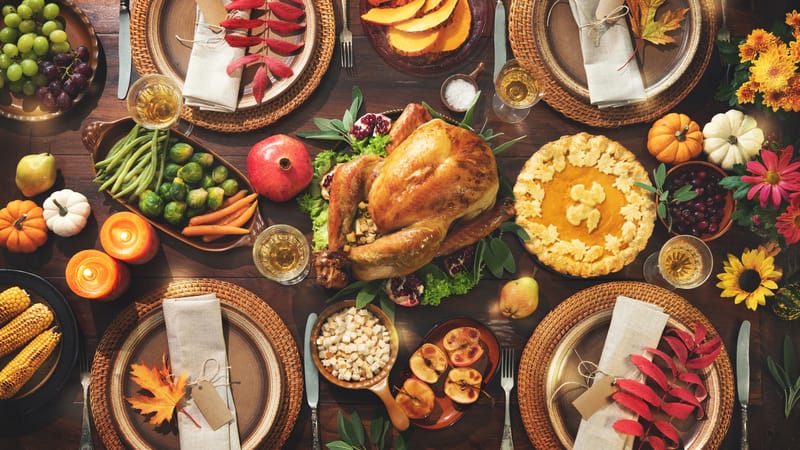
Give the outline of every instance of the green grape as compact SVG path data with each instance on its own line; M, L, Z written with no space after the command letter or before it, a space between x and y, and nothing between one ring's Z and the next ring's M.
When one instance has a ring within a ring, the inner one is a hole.
M20 53L25 53L29 51L33 48L35 34L31 33L26 33L19 37L16 44Z
M47 20L42 24L41 31L41 36L49 36L54 30L60 29L60 25L57 21L53 20Z
M22 21L22 17L18 13L14 12L4 16L4 23L9 27L15 28L19 27L19 26Z
M12 43L7 43L3 45L3 53L7 55L12 58L18 57L19 51L16 45Z
M19 54L20 59L28 59L37 60L38 56L32 49L27 52Z
M32 80L37 87L42 86L44 86L48 84L48 80L47 79L44 75L40 73L36 73L32 78Z
M35 84L30 80L26 80L28 81L24 81L22 87L22 91L25 95L30 96L35 94L36 88Z
M5 16L10 15L8 14L14 13L16 12L16 8L12 5L4 5L2 8L2 15Z
M51 46L51 50L53 54L63 53L69 51L71 48L70 44L67 40L63 42L57 43L53 43Z
M9 84L8 87L10 91L14 93L18 93L22 92L23 82L20 80L13 81L9 80Z
M5 27L0 30L0 42L4 43L11 43L16 42L19 35L18 31L14 28L9 27Z
M47 38L43 36L35 36L33 43L33 49L36 55L41 56L45 55L49 51L50 44Z
M54 43L61 43L66 41L67 39L67 35L65 31L61 30L55 30L49 34L49 40Z
M36 61L32 59L24 59L19 63L22 69L23 74L28 77L32 77L38 73L38 65Z
M32 19L25 19L20 22L18 28L20 32L24 33L28 33L35 32L36 28L36 22Z
M23 73L21 65L18 63L12 63L6 71L6 75L9 81L13 81L12 82L20 80L22 77Z
M34 13L37 13L42 11L44 6L44 0L27 0L27 4L30 6ZM25 0L23 0L24 4Z
M45 19L50 20L54 19L59 15L60 11L58 4L54 3L47 3L43 8L42 14Z
M4 70L8 68L11 64L13 62L11 57L10 57L4 53L0 53L0 69Z
M30 19L33 15L33 11L30 7L30 6L25 4L21 4L17 9L17 13L19 14L22 19Z

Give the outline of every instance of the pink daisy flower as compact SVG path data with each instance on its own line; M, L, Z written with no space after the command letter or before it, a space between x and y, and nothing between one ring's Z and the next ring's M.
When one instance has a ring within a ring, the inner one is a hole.
M749 161L746 166L747 170L753 175L742 175L741 180L752 185L747 195L748 200L752 198L759 194L760 205L765 209L770 201L774 207L778 208L784 199L788 200L791 194L800 191L800 161L792 163L793 147L788 145L779 155L775 151L765 150L760 151L763 162L755 161Z
M795 195L786 211L777 217L776 222L776 228L781 235L783 235L788 246L800 240L800 196Z

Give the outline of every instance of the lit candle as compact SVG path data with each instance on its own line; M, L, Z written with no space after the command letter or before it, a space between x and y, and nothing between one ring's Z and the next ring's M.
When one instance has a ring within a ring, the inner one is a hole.
M116 299L128 288L130 281L130 272L125 264L98 250L88 249L79 252L72 256L67 264L65 276L69 288L77 295L84 298L105 301L110 301Z
M151 260L158 251L159 241L156 231L146 220L137 214L125 211L113 214L105 221L100 230L100 238L101 244L106 253L114 258L134 265L143 264Z

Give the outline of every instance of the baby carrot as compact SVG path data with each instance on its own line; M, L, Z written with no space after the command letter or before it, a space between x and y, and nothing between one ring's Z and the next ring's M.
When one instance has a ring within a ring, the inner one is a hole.
M241 235L248 234L249 230L244 228L228 225L215 225L190 225L184 228L181 233L186 236L222 235Z
M219 208L213 211L200 215L192 217L189 222L189 225L199 225L210 224L226 216L232 212L242 208L249 203L256 199L258 195L257 193L252 193L227 206Z

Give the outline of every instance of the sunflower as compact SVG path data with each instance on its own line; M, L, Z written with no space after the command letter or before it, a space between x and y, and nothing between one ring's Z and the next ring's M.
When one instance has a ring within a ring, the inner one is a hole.
M774 267L774 258L768 255L761 249L745 250L742 254L740 259L729 253L728 258L723 264L724 273L716 275L720 281L716 286L722 289L721 297L734 297L734 303L738 304L744 301L747 307L752 310L756 310L758 306L766 304L765 297L774 295L773 291L778 288L777 281L782 277L782 272Z

